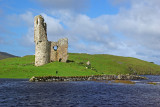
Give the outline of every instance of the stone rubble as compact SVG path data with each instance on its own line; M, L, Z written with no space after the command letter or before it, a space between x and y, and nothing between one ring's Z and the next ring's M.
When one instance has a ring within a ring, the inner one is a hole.
M33 77L28 81L33 82L49 82L64 81L86 81L101 80L135 80L142 79L146 79L148 78L136 75L117 75L119 76L113 75L96 75L92 76L75 76L65 77L61 76L63 77L55 76L47 76L37 77Z

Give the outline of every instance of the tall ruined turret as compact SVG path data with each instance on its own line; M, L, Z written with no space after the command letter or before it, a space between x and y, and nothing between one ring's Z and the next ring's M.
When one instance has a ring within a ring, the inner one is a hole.
M44 23L44 18L40 15L36 16L35 15L34 22L34 34L35 50L35 66L40 66L46 64L50 62L57 61L62 62L66 62L68 57L68 40L67 38L59 39L58 42L56 42L48 41L47 36L47 26L45 22Z
M46 30L47 26L45 22L44 23L44 18L40 15L39 15L35 17L34 20L34 34L35 50L35 66L40 66L46 64L50 62L50 45L47 39L47 32Z

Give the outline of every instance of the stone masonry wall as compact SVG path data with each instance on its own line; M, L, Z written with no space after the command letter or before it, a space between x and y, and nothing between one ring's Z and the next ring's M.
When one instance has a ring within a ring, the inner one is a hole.
M34 20L34 34L35 50L35 66L40 66L46 64L50 62L50 48L49 50L50 45L47 39L46 24L44 21L43 17L40 15L39 15L35 17Z
M51 62L56 61L57 61L57 50L54 49L54 47L58 45L57 42L50 42L51 46L50 49L51 49L50 53L51 51L50 56L50 60Z
M65 77L61 76L63 77L55 76L50 76L34 77L34 76L28 81L33 82L49 82L64 81L86 81L101 80L135 80L142 79L146 79L148 78L136 75L117 75L119 76L113 75L95 75L91 76L75 76Z
M68 57L68 53L67 55L68 51L68 39L66 38L62 38L64 39L59 39L58 42L50 42L51 46L50 50L51 49L50 53L51 52L50 56L50 60L53 61L66 62ZM56 49L53 48L56 47Z
M66 38L62 39L59 39L58 42L57 57L57 61L64 62L66 62L68 57L68 53L67 55L68 51L67 53L68 49L68 39Z
M66 62L68 57L68 40L67 38L59 39L58 42L56 42L48 41L47 36L47 25L44 21L44 18L40 15L39 15L34 18L34 34L35 50L35 66L40 66L48 63L51 62L55 61ZM56 47L57 47L57 49L53 49Z

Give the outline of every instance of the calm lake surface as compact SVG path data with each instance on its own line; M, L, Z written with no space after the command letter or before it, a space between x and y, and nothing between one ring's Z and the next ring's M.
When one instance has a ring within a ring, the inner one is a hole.
M23 79L0 79L0 107L23 107L27 106L32 107L51 107L49 106L58 107L106 107L110 106L127 107L144 107L142 106L149 107L160 107L160 76L154 76L148 75L149 80L140 80L132 81L136 84L116 83L112 82L114 81L84 81L68 82L64 82L32 83L27 81L29 80ZM148 82L154 82L154 84L148 84Z

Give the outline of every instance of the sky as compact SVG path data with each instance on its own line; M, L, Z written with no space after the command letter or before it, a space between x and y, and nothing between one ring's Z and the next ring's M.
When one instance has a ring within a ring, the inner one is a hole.
M34 55L35 51L34 38L34 17L37 15L42 15L47 23L47 35L49 41L57 41L58 39L67 37L69 40L69 46L68 51L71 53L77 53L100 54L109 54L128 57L134 57L143 60L160 64L160 0L0 0L0 52L7 52L14 55L21 56L30 55Z

